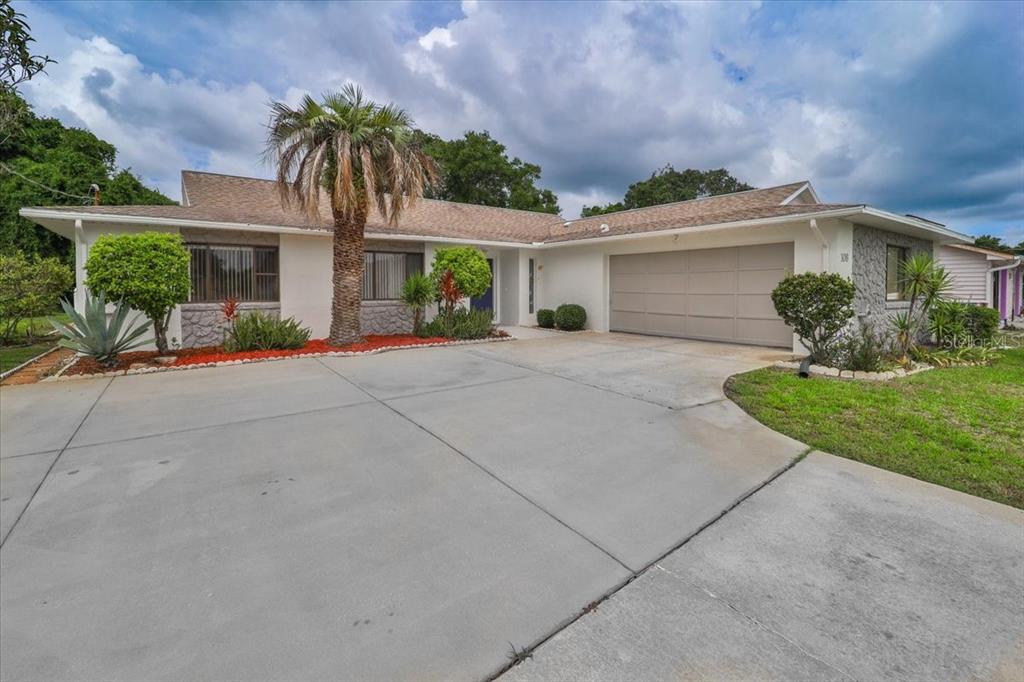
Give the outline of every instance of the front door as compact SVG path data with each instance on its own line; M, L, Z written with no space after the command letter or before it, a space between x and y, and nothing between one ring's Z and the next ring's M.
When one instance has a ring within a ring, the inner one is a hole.
M485 293L480 296L471 299L471 308L475 310L481 310L485 309L494 311L494 295L493 291L494 279L494 263L493 259L486 259L491 273L491 277L490 284Z

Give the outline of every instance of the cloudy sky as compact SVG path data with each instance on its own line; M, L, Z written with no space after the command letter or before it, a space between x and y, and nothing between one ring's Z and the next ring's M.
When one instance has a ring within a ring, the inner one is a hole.
M1000 234L1013 244L1024 239L1024 3L730 3L726 4L492 3L469 2L314 4L20 2L42 50L60 61L24 89L37 111L89 129L119 147L119 161L174 198L180 197L178 171L187 168L269 177L271 171L259 162L269 99L291 101L354 81L375 99L394 101L409 110L420 127L449 138L484 128L508 146L510 153L543 166L543 185L557 191L565 217L577 216L581 206L620 199L628 184L663 166L727 169L759 187L810 178L825 201L864 203L932 218L965 232Z

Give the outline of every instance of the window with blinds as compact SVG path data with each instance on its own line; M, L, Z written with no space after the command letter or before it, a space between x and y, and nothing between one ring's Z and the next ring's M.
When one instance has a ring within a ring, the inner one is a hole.
M363 300L400 300L402 285L409 276L423 271L423 253L372 252L364 252Z
M188 244L191 257L190 273L191 277L191 302L218 302L231 298L241 301L275 302L279 300L279 270L278 249L274 247L259 247L222 245Z

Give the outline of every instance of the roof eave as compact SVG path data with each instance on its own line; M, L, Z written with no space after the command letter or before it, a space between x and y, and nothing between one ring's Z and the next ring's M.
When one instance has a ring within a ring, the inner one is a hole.
M944 243L971 243L970 237L934 223L861 205L856 206L769 217L605 236L595 235L561 241L527 242L487 240L420 235L403 235L367 232L365 237L375 239L390 239L439 243L465 243L499 247L542 248L559 248L582 243L601 243L658 236L681 234L764 225L784 224L803 220L831 218L852 219L862 216L883 222L886 226L931 236L932 240ZM327 230L249 223L224 222L190 219L147 217L49 210L45 208L22 208L18 214L30 219L103 222L174 227L193 227L203 229L226 229L309 236L324 236L332 234Z
M44 208L32 207L20 209L19 215L32 220L72 222L76 220L120 224L167 227L179 227L203 229L244 230L257 232L309 236L329 236L333 233L327 229L305 228L253 223L243 223L188 219L151 217L49 210ZM530 247L529 243L523 242L461 238L429 235L416 235L385 233L366 231L365 238L438 243L467 244L500 247Z

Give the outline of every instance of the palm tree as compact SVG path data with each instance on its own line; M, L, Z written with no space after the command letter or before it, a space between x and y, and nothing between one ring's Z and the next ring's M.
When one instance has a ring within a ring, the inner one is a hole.
M369 212L375 209L385 221L395 224L403 210L421 197L426 187L436 183L438 176L437 165L413 143L413 121L406 112L392 104L379 105L365 98L359 86L347 85L338 93L326 93L319 103L307 95L295 110L283 102L273 102L264 158L276 165L276 178L283 206L294 202L311 220L318 221L321 198L329 197L333 220L333 291L330 342L336 346L360 340L359 316L364 268L364 230Z

